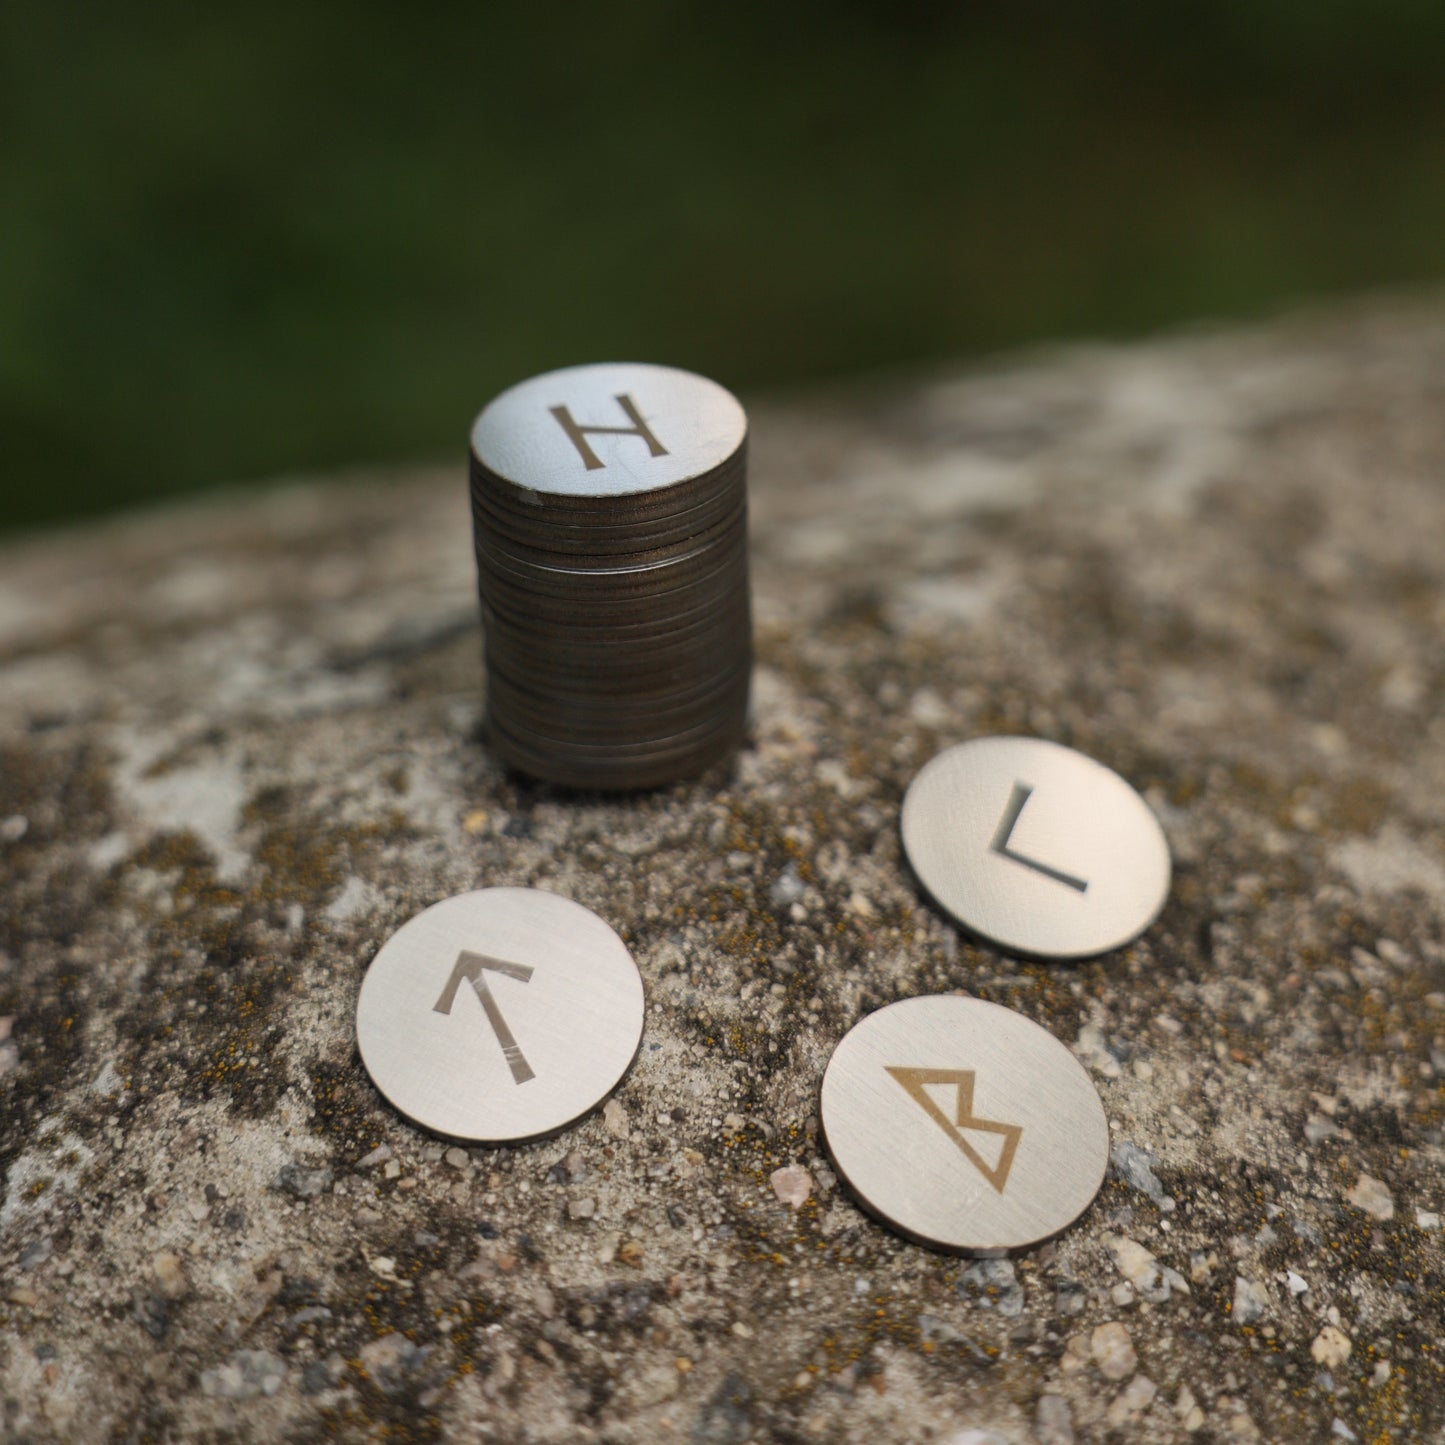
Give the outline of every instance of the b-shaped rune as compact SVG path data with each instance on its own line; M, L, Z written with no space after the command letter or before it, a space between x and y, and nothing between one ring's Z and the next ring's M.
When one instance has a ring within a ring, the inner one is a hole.
M885 1066L887 1071L923 1109L988 1181L998 1193L1003 1194L1022 1133L1021 1127L975 1116L973 1112L974 1071ZM966 1137L965 1130L1002 1136L1004 1141L997 1163L991 1166ZM928 1092L928 1085L954 1085L957 1092L953 1120L948 1117Z
M1015 780L1009 801L990 845L990 850L1056 881L1081 893L1087 890L1088 882L1010 848L1009 842L1018 820L1034 790L1030 785Z
M433 1008L437 1012L450 1015L459 987L463 980L471 983L499 1042L515 1082L521 1084L533 1079L535 1075L510 1030L482 974L487 969L526 983L534 972L532 967L495 959L488 956L463 950L459 955L442 993Z

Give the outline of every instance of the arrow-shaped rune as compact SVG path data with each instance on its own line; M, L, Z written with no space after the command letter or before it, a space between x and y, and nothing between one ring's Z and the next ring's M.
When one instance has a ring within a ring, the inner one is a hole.
M1034 790L1030 785L1015 781L1008 804L990 845L991 851L1038 872L1081 893L1087 891L1087 881L1061 871L1010 848L1009 842L1019 818Z
M975 1075L973 1070L949 1070L885 1066L887 1071L925 1111L999 1193L1003 1193L1022 1132L1021 1127L973 1116L972 1109ZM992 1168L963 1135L963 1129L1002 1135L1004 1142L997 1164ZM928 1092L926 1085L956 1085L957 1099L954 1119L950 1120Z
M483 976L486 969L526 983L535 971L530 967L463 950L459 955L441 995L434 1006L434 1011L450 1015L461 982L465 980L472 984L502 1049L515 1082L521 1084L533 1079L535 1075L510 1030Z

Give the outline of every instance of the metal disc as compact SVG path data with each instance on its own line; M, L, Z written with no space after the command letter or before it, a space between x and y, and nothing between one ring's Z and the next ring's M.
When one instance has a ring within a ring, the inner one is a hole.
M746 417L740 404L726 389L704 377L675 368L641 363L604 363L559 370L521 382L494 399L475 420L471 446L481 464L500 477L535 491L588 497L629 495L667 487L713 470L735 453L746 438Z
M1135 790L1112 770L1076 751L1039 738L990 737L959 744L934 757L911 782L902 807L902 837L908 859L926 890L964 927L1007 950L1044 958L1084 958L1123 946L1151 924L1166 900L1172 874L1168 846L1159 822Z
M863 1018L841 1041L827 1066L821 1088L820 1119L829 1151L840 1175L866 1209L906 1235L934 1247L965 1253L1019 1250L1058 1233L1083 1214L1102 1184L1109 1157L1109 1130L1102 1103L1084 1068L1054 1035L1016 1012L974 998L935 995L905 999Z
M380 1092L403 1114L428 1130L474 1142L504 1143L546 1135L578 1119L605 1099L629 1067L640 1042L644 1014L643 983L625 944L604 921L581 905L545 890L494 888L457 895L437 903L409 921L383 945L366 973L357 1002L357 1039L363 1062Z

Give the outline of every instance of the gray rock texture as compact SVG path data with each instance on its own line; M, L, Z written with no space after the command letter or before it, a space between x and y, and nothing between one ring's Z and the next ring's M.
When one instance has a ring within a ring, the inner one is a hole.
M22 1440L917 1441L1439 1440L1445 1425L1445 616L1445 310L1429 302L1372 304L1247 330L1060 355L755 411L753 511L758 658L753 738L734 761L695 781L636 798L567 795L503 774L481 738L482 686L463 470L294 487L11 542L0 560L0 1434ZM863 1013L907 994L963 989L1020 1009L1081 1051L1106 1102L1117 1163L1090 1213L1053 1243L986 1269L906 1243L858 1212L826 1163L815 1114L829 1050ZM375 1094L355 1054L352 1013L363 968L399 923L443 895L500 883L553 888L608 918L634 949L650 998L642 1054L611 1104L556 1140L512 1149L456 1148L411 1128ZM899 850L898 807L911 775L942 745L998 731L1050 736L1099 757L1139 787L1164 821L1178 867L1165 913L1135 946L1081 966L1021 963L967 940L918 894ZM808 1195L771 1183L790 1165L808 1171Z

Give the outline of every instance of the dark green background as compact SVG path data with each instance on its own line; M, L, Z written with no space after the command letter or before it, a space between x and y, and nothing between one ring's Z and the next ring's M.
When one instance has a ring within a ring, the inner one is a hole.
M1065 335L1130 333L1186 319L1257 314L1313 296L1445 275L1445 5L1436 0L947 6L860 4L393 5L378 3L47 3L0 8L0 526L21 525L219 482L426 457L462 458L470 417L496 389L533 371L592 358L656 359L693 367L747 391Z

